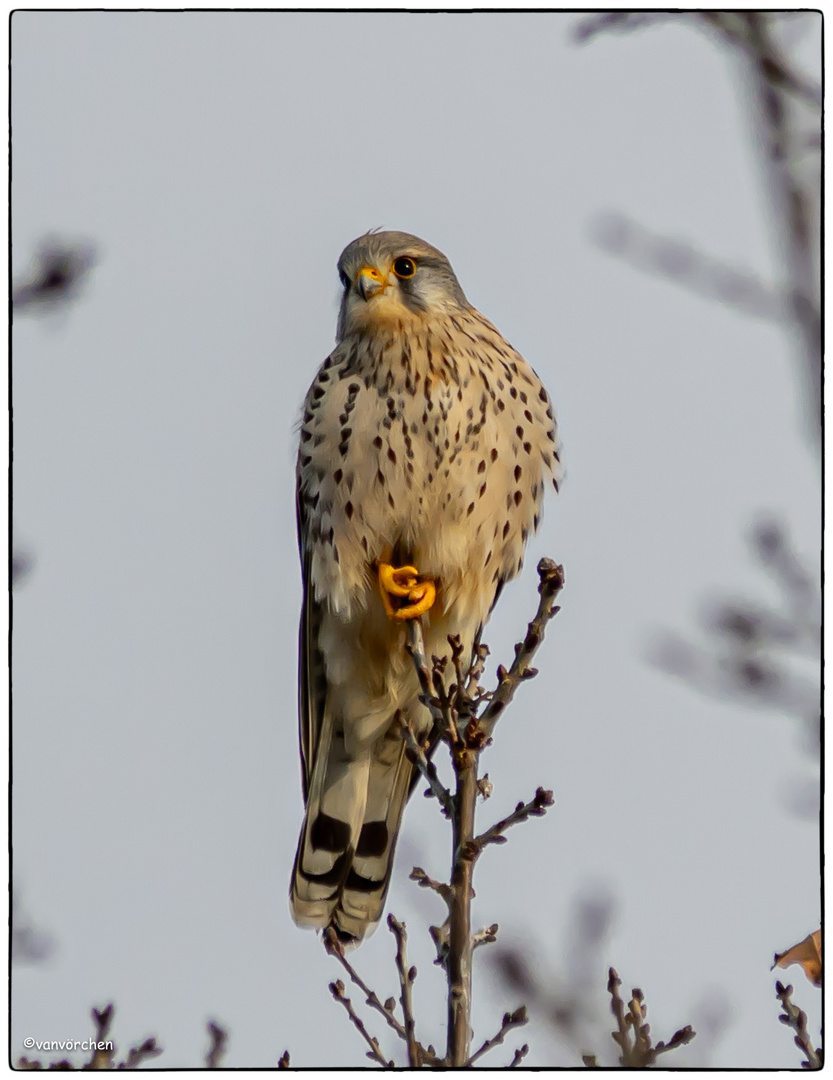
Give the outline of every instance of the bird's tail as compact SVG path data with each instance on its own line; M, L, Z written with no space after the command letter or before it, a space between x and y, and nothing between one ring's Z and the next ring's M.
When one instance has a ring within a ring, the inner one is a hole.
M330 742L317 746L304 823L300 835L290 891L291 912L297 924L323 929L331 925L344 943L358 943L370 932L381 917L391 873L395 846L404 807L409 793L412 770L397 723L392 723L384 736L355 756L348 753L342 728L336 721L323 725Z

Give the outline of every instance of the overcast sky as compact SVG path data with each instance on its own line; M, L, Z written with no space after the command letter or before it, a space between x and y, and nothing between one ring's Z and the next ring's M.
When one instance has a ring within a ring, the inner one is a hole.
M56 943L48 960L14 968L12 1059L23 1053L23 1038L85 1038L91 1006L115 1001L119 1044L156 1034L169 1066L200 1064L209 1016L230 1028L229 1065L271 1066L286 1047L297 1066L364 1065L362 1042L326 989L340 969L288 916L287 889L302 811L294 697L300 580L294 531L295 426L304 393L335 338L338 254L355 236L377 225L414 232L447 253L469 298L533 364L551 393L560 425L566 480L530 550L523 579L507 589L486 635L495 660L507 662L535 607L535 562L544 553L564 563L567 583L533 683L523 687L483 762L495 789L479 816L485 826L542 786L554 789L556 807L483 857L476 874L478 924L500 922L504 944L532 944L552 977L568 970L571 913L583 895L615 897L614 922L595 973L604 1032L606 965L645 991L657 1039L715 1009L727 1024L719 1041L682 1050L674 1064L796 1067L799 1054L778 1019L771 958L819 926L818 828L789 811L790 792L815 780L795 719L703 696L646 662L652 636L664 628L691 633L706 595L769 595L743 538L761 512L787 520L800 553L818 563L819 471L802 433L795 344L779 325L753 320L630 267L592 242L595 215L619 210L649 227L778 281L767 195L735 59L683 22L576 46L573 15L17 13L12 21L13 272L24 275L37 245L50 235L95 244L99 261L82 295L60 314L16 320L14 334L15 540L34 560L14 605L14 868L26 915ZM407 923L420 973L415 992L423 1040L444 1045L443 984L425 927L441 912L406 876L416 862L437 878L447 874L450 837L435 803L416 796L407 810L388 907ZM497 1031L503 1011L521 1003L494 978L485 948L474 973L477 1041ZM382 998L394 993L393 941L383 928L354 957ZM530 1065L579 1064L576 1054L534 1024L493 1058L498 1065L527 1040ZM812 14L793 44L819 78L820 19ZM797 1000L818 1030L818 993L792 968ZM611 1060L612 1042L583 1047Z

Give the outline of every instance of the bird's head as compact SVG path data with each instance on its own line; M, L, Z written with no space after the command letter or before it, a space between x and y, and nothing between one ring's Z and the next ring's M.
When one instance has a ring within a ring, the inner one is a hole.
M421 239L405 232L370 232L355 240L345 248L338 262L338 270L343 289L337 335L339 341L352 332L366 332L389 325L418 323L424 319L465 309L469 306L448 260L442 253Z

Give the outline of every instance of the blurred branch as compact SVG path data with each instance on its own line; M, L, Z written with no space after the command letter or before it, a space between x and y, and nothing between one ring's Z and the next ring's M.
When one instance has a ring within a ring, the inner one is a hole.
M29 574L34 564L34 558L27 552L18 548L13 548L11 560L11 583L13 588L22 583Z
M745 12L721 11L710 10L686 12L634 12L618 11L595 14L578 21L572 33L577 44L587 43L608 32L629 33L674 20L702 26L717 40L740 48L750 59L761 63L768 79L776 86L803 99L810 104L821 108L822 93L820 84L790 67L770 41L759 42L750 33ZM776 12L766 12L770 16L780 14Z
M656 25L674 17L674 12L637 12L615 11L589 16L580 20L573 29L574 40L579 44L584 44L605 33L612 32L625 33Z
M11 963L37 963L47 958L54 950L54 942L51 935L37 928L22 909L18 895L12 889L11 904Z
M611 218L601 232L600 241L605 248L623 255L641 269L662 274L706 296L750 314L789 321L798 333L807 403L807 427L814 449L819 450L821 431L821 377L820 222L814 222L813 204L820 187L820 162L805 179L800 172L806 151L821 147L821 85L788 61L777 41L777 21L772 13L757 11L698 11L670 13L609 12L580 21L575 30L576 41L586 42L609 30L631 32L664 19L705 30L711 38L739 54L750 73L751 97L761 135L755 141L764 148L764 163L772 196L776 255L784 276L784 285L776 290L765 288L756 275L726 266L684 244L655 236L623 219ZM802 130L795 111L798 105L810 110L811 131ZM810 19L819 13L805 12Z
M14 313L25 314L55 308L77 296L96 260L95 250L91 245L71 244L60 241L51 241L44 244L34 258L33 266L28 275L12 287L12 305Z
M797 80L778 51L766 16L763 12L747 11L737 13L743 22L746 40L743 47L753 75L755 104L761 119L770 179L777 211L778 251L784 252L787 287L791 303L793 321L802 343L810 408L808 422L813 441L820 445L821 429L821 334L820 283L816 264L815 247L820 240L811 227L810 196L797 170L793 130L784 94L786 86ZM820 105L820 92L810 95Z
M214 1069L221 1067L221 1062L227 1052L228 1034L226 1030L213 1021L208 1021L207 1026L210 1042L205 1058L205 1068Z
M801 1065L806 1068L821 1069L823 1062L823 1052L821 1048L814 1048L810 1039L807 1029L807 1015L792 1002L793 985L784 986L780 981L776 981L776 995L782 1006L783 1012L778 1016L781 1022L793 1030L795 1043L803 1053L806 1060Z
M601 248L624 259L634 268L657 276L686 288L706 299L734 309L745 315L782 322L790 314L789 297L780 295L776 289L767 285L752 271L725 263L701 251L687 242L655 233L621 214L610 212L596 217L591 226L593 238Z
M765 17L771 12L720 11L711 10L692 12L694 20L711 32L714 38L741 50L748 59L757 66L766 82L779 90L795 95L813 107L822 108L822 90L819 83L792 67L778 49L768 28L761 34L758 24L762 22L768 24L774 20Z
M810 748L818 755L819 691L817 681L799 674L794 668L793 657L817 665L821 640L820 583L809 573L792 546L785 528L774 521L763 522L754 529L750 540L753 554L780 594L780 605L774 608L746 600L724 600L712 603L703 620L708 645L707 649L668 633L651 649L654 663L700 690L720 695L733 693L753 704L765 704L801 718L808 726Z
M112 1003L101 1010L94 1008L91 1011L95 1032L92 1040L92 1050L90 1058L83 1065L76 1065L68 1059L64 1059L44 1065L41 1061L22 1057L15 1063L15 1069L53 1069L64 1070L133 1069L138 1068L145 1062L157 1057L163 1052L156 1042L155 1038L151 1037L129 1049L125 1058L117 1062L115 1045L110 1035L115 1010Z

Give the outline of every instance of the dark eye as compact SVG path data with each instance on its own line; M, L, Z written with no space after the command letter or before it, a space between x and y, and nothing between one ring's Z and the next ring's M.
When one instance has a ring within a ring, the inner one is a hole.
M345 289L349 286L350 282L348 277L343 270L339 269L339 277L341 284Z
M400 278L412 278L416 272L416 265L413 259L406 257L401 257L396 259L393 265L394 273Z

